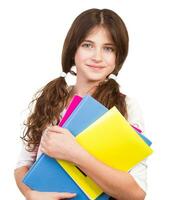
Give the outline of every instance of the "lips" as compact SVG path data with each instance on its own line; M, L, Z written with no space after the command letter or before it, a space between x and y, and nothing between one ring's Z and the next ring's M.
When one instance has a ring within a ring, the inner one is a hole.
M103 69L104 67L103 66L93 65L86 65L89 67L96 69Z

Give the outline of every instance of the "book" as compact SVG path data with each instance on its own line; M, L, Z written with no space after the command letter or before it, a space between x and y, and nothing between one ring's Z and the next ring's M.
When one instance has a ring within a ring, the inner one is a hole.
M38 160L34 164L25 177L23 181L26 184L31 188L35 190L42 191L61 191L76 192L77 196L73 199L92 199L92 198L88 197L83 192L85 189L72 182L74 182L67 173L54 159L42 154ZM69 125L75 136L82 131L96 120L106 112L108 111L108 109L89 96L84 97L83 100L77 96L77 104L74 105L74 99L73 99L66 112L59 124L59 126L66 125L65 128ZM88 105L90 105L90 115L87 111L87 118L91 117L90 119L86 119L83 114L84 121L83 119L81 124L77 117L79 115L80 111L79 104L83 108L84 112ZM109 196L101 192L95 196L93 199L104 200L109 199ZM75 126L71 123L74 118L77 120L77 125ZM95 117L95 111L99 108L103 108L98 112L97 111ZM65 183L64 186L68 189L65 190L61 183ZM93 111L93 104L96 107ZM78 168L76 168L79 172L83 175ZM52 173L46 173L50 171ZM60 183L60 180L64 182ZM92 102L90 104L87 102ZM81 105L81 101L83 101L82 103ZM70 118L69 120L68 122L68 118ZM51 181L54 180L54 182Z
M75 137L82 131L109 110L103 105L97 101L92 97L90 95L86 95L75 109L67 120L62 127L68 129ZM67 161L59 160L57 160L58 162L64 169L73 179L87 195L90 199L95 199L104 192L102 190L90 177L87 176L73 164Z
M89 95L85 95L79 104L75 109L67 120L62 127L65 128L66 128L75 136L77 135L91 124L100 117L106 112L109 110L103 105L99 102Z
M147 144L150 146L152 145L152 141L148 139L144 134L143 136L143 132L139 129L132 125L130 126L133 127L133 128L138 134L146 143Z
M86 150L91 154L97 159L109 166L115 169L124 171L128 171L138 163L143 160L150 155L153 151L145 142L136 132L127 121L121 114L115 106L112 108L78 135L76 137L77 142Z
M78 200L89 200L89 199L83 191L73 180L57 162L55 159L48 156L44 154L42 154L39 158L32 166L23 179L23 183L32 189L37 191L46 192L70 192L75 193L78 195L75 197L71 199ZM63 125L68 118L76 107L80 102L82 98L78 96L74 96L65 114L61 120L60 121L59 126ZM110 199L108 195L103 193L96 199L99 200L105 200Z
M147 145L150 146L152 145L152 141L150 140L144 135L143 134L136 131L140 137L144 140Z
M107 108L90 96L85 96L69 118L63 126L63 128L67 128L76 138L79 134L79 133L88 127L107 112L108 110ZM83 173L73 164L67 161L59 160L57 160L58 162L73 179L83 190L90 198L91 199L95 199L103 192L99 186L95 184L95 182L90 178Z
M75 109L79 104L81 101L82 99L83 98L77 95L75 95L72 99L66 111L66 112L58 124L58 126L62 127L63 125Z
M46 155L42 156L39 157L39 158L33 165L25 176L23 180L24 185L25 184L33 190L39 191L42 192L72 192L77 194L77 196L71 199L77 200L81 199L84 200L89 198L85 195L85 194L80 188L69 176L65 171L64 169L60 167L60 166L55 159L50 157Z
M142 133L142 130L141 130L137 127L131 124L131 125L138 133Z

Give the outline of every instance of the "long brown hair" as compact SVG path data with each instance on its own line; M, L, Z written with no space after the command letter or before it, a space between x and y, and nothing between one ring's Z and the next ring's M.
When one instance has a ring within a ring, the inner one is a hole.
M123 64L127 56L128 52L128 45L129 41L128 37L128 33L125 25L121 18L114 12L108 9L90 9L83 12L75 19L70 28L65 39L62 54L62 68L65 73L68 73L73 65L75 65L74 57L77 49L87 35L93 28L97 26L101 26L108 30L116 47L116 63L114 71L111 73L117 75ZM40 142L41 136L44 129L50 124L54 122L58 122L60 113L65 107L70 96L67 83L63 77L59 77L49 82L47 85L46 85L39 91L37 93L32 103L36 103L25 123L25 127L22 139L27 142L27 144L29 151L33 151ZM92 96L104 105L109 109L115 105L121 113L127 118L127 112L125 99L125 95L120 92L119 85L116 81L112 79L108 79L107 81L104 81L99 84L96 89Z

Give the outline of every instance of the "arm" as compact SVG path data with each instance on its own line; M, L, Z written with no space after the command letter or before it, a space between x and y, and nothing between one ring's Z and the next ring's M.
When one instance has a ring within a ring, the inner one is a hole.
M80 153L79 157L76 157L73 161L80 169L90 177L107 193L111 196L119 200L143 200L145 197L145 193L138 185L133 178L129 173L114 169L108 166L97 160L87 152L83 150L84 151L80 151Z
M28 193L32 190L24 184L23 185L22 180L26 173L29 169L29 167L25 166L23 166L14 170L14 175L16 183L19 189L24 196L27 197Z
M23 146L20 156L20 157L15 170L14 169L14 174L16 182L17 185L20 191L25 197L28 200L56 200L75 197L76 194L70 193L60 192L62 193L54 192L40 192L32 190L22 182L23 179L25 175L28 171L31 166L35 160L35 152L27 152Z
M35 162L38 150L38 148L36 148L33 152L29 152L26 150L26 146L23 142L22 145L22 147L19 156L18 161L16 165L16 167L14 171L14 175L16 183L21 193L27 198L27 194L32 190L24 184L23 185L22 181L25 175L28 171L29 169L33 164Z
M46 132L43 136L41 142L41 151L42 151L50 156L55 158L69 161L74 163L84 172L96 182L103 190L105 192L117 199L122 200L143 200L145 196L145 192L142 190L129 173L116 170L104 164L96 159L86 151L77 143L75 139L69 131L65 129L55 126L48 128Z
M129 173L116 170L110 167L105 165L92 157L89 154L83 153L85 155L79 157L74 161L80 168L84 172L94 180L105 192L118 199L127 200L133 199L131 200L137 199L141 200L145 198L146 194L146 175L147 167L145 161L143 161L138 164L129 171ZM142 111L137 101L134 99L127 97L126 100L128 115L128 121L139 128L144 132L144 125ZM90 165L86 166L88 162ZM85 160L83 160L86 159L86 163Z

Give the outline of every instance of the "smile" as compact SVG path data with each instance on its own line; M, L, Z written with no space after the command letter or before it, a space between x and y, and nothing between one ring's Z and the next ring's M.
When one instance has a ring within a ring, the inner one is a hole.
M103 66L91 65L86 65L89 67L100 70L104 68Z

